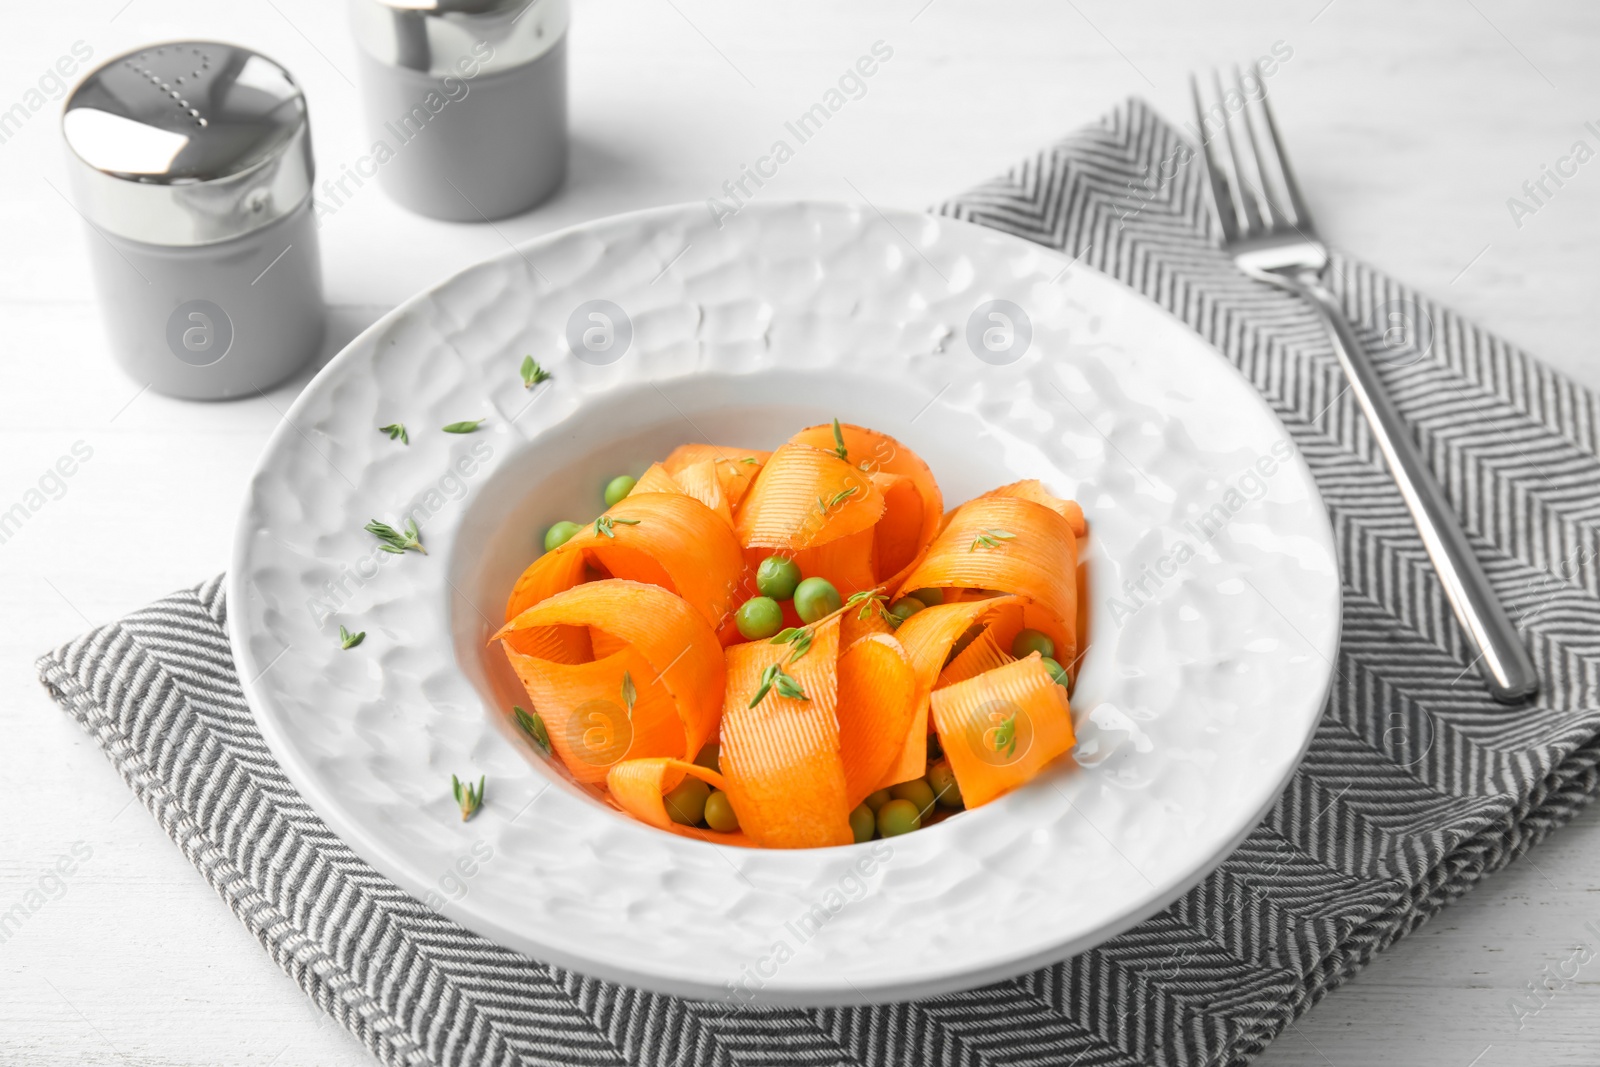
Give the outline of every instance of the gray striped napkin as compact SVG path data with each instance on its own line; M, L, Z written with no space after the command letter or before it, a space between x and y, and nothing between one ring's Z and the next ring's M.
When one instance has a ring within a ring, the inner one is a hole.
M288 784L256 731L231 662L219 579L85 635L39 661L43 682L105 749L137 796L283 969L386 1064L734 1065L1241 1064L1372 956L1566 820L1600 789L1598 526L1600 400L1511 347L1358 263L1338 258L1333 278L1351 318L1386 355L1388 382L1460 513L1489 574L1528 637L1545 684L1538 706L1509 712L1486 698L1397 491L1383 469L1318 324L1296 299L1239 276L1211 240L1198 170L1178 133L1135 100L996 180L938 209L1057 248L1120 278L1172 310L1233 359L1287 425L1331 508L1344 570L1344 635L1330 707L1305 760L1277 805L1236 853L1168 910L1087 954L1017 979L960 994L889 1006L802 1010L691 1002L597 981L507 952L444 919L373 871L332 834Z

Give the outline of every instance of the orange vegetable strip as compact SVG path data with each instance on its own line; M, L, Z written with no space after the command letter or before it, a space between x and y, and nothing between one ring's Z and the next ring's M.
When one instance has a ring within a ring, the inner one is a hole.
M771 453L764 450L741 449L733 447L691 443L679 446L664 461L665 469L674 476L686 465L707 460L715 462L719 478L722 482L725 495L732 507L736 507Z
M614 578L660 586L692 604L713 628L720 625L731 608L744 567L743 556L728 524L695 498L684 493L641 493L636 490L604 514L614 520L609 537L590 523L559 548L536 561L515 590L507 610L525 610L558 591L559 579L574 587L582 581L581 561L590 560ZM551 574L534 573L544 566ZM554 556L560 562L545 563Z
M941 742L968 809L979 807L1032 780L1046 764L1070 750L1075 742L1067 691L1052 681L1038 653L933 692L930 707Z
M944 668L935 684L935 690L963 681L1014 661L1015 657L1000 648L989 628L985 630Z
M539 556L520 576L507 602L506 617L508 621L534 604L583 581L586 559L581 552L566 552L559 549Z
M900 753L919 702L915 673L902 647L891 635L870 633L846 648L838 663L838 722L840 750L845 779L847 809L853 809L874 791Z
M883 788L920 777L925 773L930 695L945 664L952 646L972 625L995 611L1018 602L1016 597L1002 597L973 603L940 605L927 608L909 617L894 633L905 650L917 677L917 705L898 756L878 786Z
M626 642L596 627L590 626L588 629L593 658L599 660L629 647Z
M805 577L823 577L834 585L843 600L857 592L873 588L877 585L872 560L874 533L873 529L865 529L812 548L803 549L793 553L793 558Z
M944 506L941 492L931 470L917 454L889 435L853 424L841 424L841 434L847 450L848 462L860 469L863 462L868 463L866 470L891 475L900 475L910 478L922 500L923 520L918 537L919 548L930 543L939 530ZM790 442L830 450L834 447L832 423L806 428L793 436Z
M1030 500L1048 507L1067 519L1076 536L1081 538L1086 535L1086 523L1081 507L1077 502L1060 498L1051 494L1038 479L1026 479L982 493L979 499L1002 497L1011 497Z
M661 463L651 465L637 481L632 492L645 493L665 492L670 493L682 493L683 489Z
M762 641L735 645L726 650L727 684L721 732L720 761L729 797L739 817L742 831L759 846L785 848L820 847L852 843L847 787L840 752L840 734L836 716L839 619L837 614L814 624L812 645L806 655L789 663L794 647ZM774 685L752 708L764 670L779 663L803 690L806 700L783 696Z
M920 539L925 519L921 495L912 479L904 475L873 473L871 478L885 499L885 512L874 528L874 567L881 579L896 574L914 561L925 542Z
M611 766L606 776L606 784L612 798L623 810L644 822L661 829L669 829L674 823L664 803L664 794L677 787L687 774L699 778L715 789L726 791L726 784L722 776L716 772L692 763L672 758L641 758L622 761Z
M605 780L609 767L624 759L681 754L685 744L684 728L672 696L643 657L629 645L621 651L594 662L570 665L537 659L507 650L507 655L546 726L553 750L576 780L589 784ZM637 696L630 712L622 695L624 673L633 680Z
M732 512L717 470L718 465L715 461L707 460L686 465L673 476L686 494L698 500L732 526Z
M560 664L576 664L590 662L595 658L588 629L582 626L552 626L535 630L508 633L502 642L509 651Z
M721 646L706 619L682 599L658 587L616 579L605 579L573 587L525 610L494 636L496 640L521 631L552 626L593 626L633 646L651 670L649 679L634 677L639 688L658 677L672 696L683 728L684 746L678 753L692 756L715 734L724 695L725 669Z
M1060 621L1065 640L1058 643L1058 652L1075 655L1077 541L1067 519L1043 505L1013 497L977 498L957 509L920 564L903 581L909 590L927 587L995 590L1026 597L1045 608ZM979 539L987 536L995 543L986 546Z
M821 545L873 527L884 511L884 500L869 475L841 460L834 453L804 445L785 444L772 454L741 501L734 518L740 545L782 549L792 552Z

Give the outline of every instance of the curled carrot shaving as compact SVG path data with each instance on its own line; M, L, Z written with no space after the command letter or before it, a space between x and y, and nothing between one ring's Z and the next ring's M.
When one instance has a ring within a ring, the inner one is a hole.
M864 529L817 546L794 552L792 556L804 575L821 577L833 584L843 598L874 587L876 583L872 559L874 542L873 529Z
M520 579L506 608L510 619L555 593L582 583L585 564L601 568L611 577L661 586L692 604L713 627L719 626L730 610L744 571L743 556L728 524L697 499L684 493L640 493L636 489L593 524L582 529L563 545L535 562Z
M507 656L545 724L553 751L576 780L587 784L605 780L609 768L622 760L682 755L686 748L685 729L673 697L648 661L629 644L593 662L566 665L507 650ZM629 684L634 689L631 702L624 690Z
M832 453L804 445L784 444L770 456L741 501L735 515L735 528L740 544L797 552L872 528L884 511L884 499L869 476Z
M877 788L904 745L904 739L917 710L918 698L915 674L902 646L889 634L876 633L863 636L844 651L838 662L838 727L846 790L846 809L853 809Z
M993 613L1019 601L1014 597L1000 597L964 604L945 604L927 608L910 616L894 633L905 650L917 680L917 702L898 756L891 764L879 786L886 787L922 776L926 769L930 696L955 644L968 630Z
M671 493L680 493L684 490L660 462L651 465L637 481L632 491L641 494L662 492Z
M673 477L686 494L698 500L731 526L733 522L731 509L718 470L717 461L705 460L683 466Z
M978 589L1020 595L1040 605L1054 618L1059 652L1070 658L1075 655L1077 607L1077 539L1067 519L1044 505L1016 497L987 497L974 499L956 510L919 565L903 580L906 588Z
M944 506L941 492L931 470L917 454L893 437L870 429L850 424L840 424L840 430L848 462L864 471L908 477L921 499L923 518L917 539L919 549L931 542L939 530ZM837 448L831 423L806 428L793 436L790 442L827 450ZM886 574L896 568L880 566L880 571Z
M934 691L930 708L940 740L968 809L981 806L1031 780L1047 764L1072 748L1075 741L1067 691L1052 680L1038 653Z
M1067 520L1075 535L1081 539L1087 532L1086 522L1081 507L1077 502L1056 497L1047 490L1038 479L1027 479L994 489L981 495L978 499L986 499L998 497L1011 497L1029 500L1051 508Z
M897 573L913 562L927 542L921 539L925 520L922 497L914 481L906 475L874 473L871 478L885 500L885 512L874 528L873 551L875 569L880 576L889 576Z
M706 620L683 599L655 586L617 579L606 579L579 585L528 608L495 634L493 639L505 641L508 652L515 652L521 632L558 627L594 627L630 645L642 658L646 668L634 680L641 693L657 678L671 696L682 728L682 748L652 755L694 755L715 732L722 707L725 673L721 644ZM535 707L543 717L549 714L534 696ZM560 708L554 714L571 714L574 709Z
M714 463L730 506L736 507L762 467L771 455L769 451L690 443L680 446L671 452L663 464L668 472L675 475L684 467L697 462L710 461Z
M848 789L840 751L840 728L836 717L840 620L837 613L809 627L810 645L802 652L795 643L774 644L764 641L734 645L726 650L727 682L721 734L720 762L730 799L746 836L763 847L798 848L850 844L854 839L849 823ZM780 669L791 684L774 679Z
M712 843L749 847L752 843L742 831L720 832L686 825L671 819L664 797L688 775L699 778L715 789L726 790L726 783L721 775L707 768L675 759L648 758L630 760L613 765L606 778L607 788L612 798L623 811L656 828Z
M511 619L528 607L583 582L587 559L581 552L564 552L559 549L544 554L528 567L519 578L507 602L506 619Z
M966 680L1013 661L1015 657L1000 647L992 634L992 626L985 629L963 650L953 658L940 674L934 688L940 688Z

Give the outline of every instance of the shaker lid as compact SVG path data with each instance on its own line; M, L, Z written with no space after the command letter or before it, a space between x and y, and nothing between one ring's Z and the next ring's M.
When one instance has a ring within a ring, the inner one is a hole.
M543 56L563 38L570 19L569 0L349 0L356 41L367 54L382 63L439 77L452 76L467 78L519 67Z
M87 75L67 99L62 120L78 207L94 225L128 238L161 245L206 245L245 235L291 213L310 196L314 175L306 104L301 89L286 69L270 59L239 46L207 41L176 41L152 46L114 58Z

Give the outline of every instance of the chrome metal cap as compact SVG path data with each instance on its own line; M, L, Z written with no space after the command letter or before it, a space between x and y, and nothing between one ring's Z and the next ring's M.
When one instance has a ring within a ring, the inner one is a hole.
M203 245L241 237L295 211L311 193L314 175L307 109L301 90L284 67L243 47L214 42L180 41L151 46L113 59L89 74L67 99L62 119L77 206L93 224L119 236L158 245Z
M540 58L564 36L570 20L569 0L349 0L356 41L367 54L381 63L438 77L452 76L465 78L512 69Z

